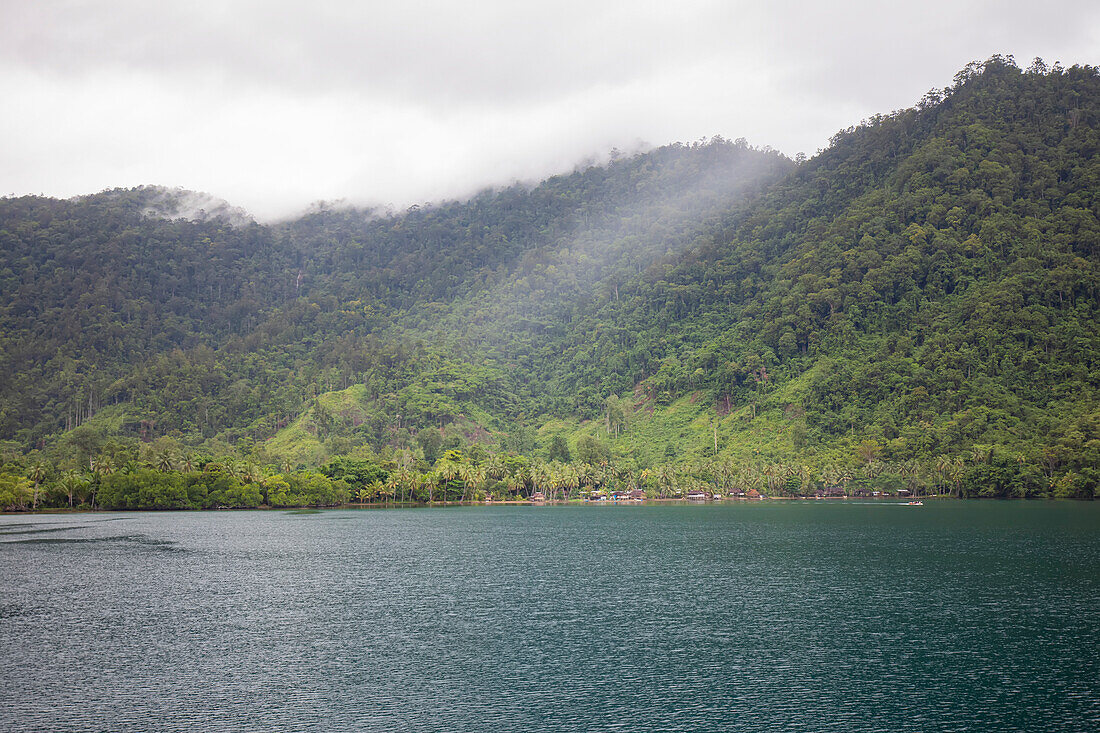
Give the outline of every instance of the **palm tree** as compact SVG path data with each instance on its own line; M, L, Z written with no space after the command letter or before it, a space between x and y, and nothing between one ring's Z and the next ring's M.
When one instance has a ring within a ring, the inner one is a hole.
M539 463L534 463L531 467L530 471L531 489L531 493L529 493L529 497L540 490L540 487L544 486L550 482L551 475L549 469L545 464Z
M70 470L64 473L61 480L61 485L66 491L70 508L74 505L74 496L76 492L84 483L75 471Z
M961 497L961 480L965 467L965 461L962 456L958 456L951 462L950 471L950 478L954 484L956 497Z
M438 472L434 471L429 471L428 473L422 474L414 474L416 487L418 489L423 486L427 486L429 492L428 503L433 503L435 485L440 479Z
M33 483L33 501L32 508L36 510L38 501L39 491L40 485L47 475L47 468L41 461L37 461L31 466L28 477Z
M508 475L505 480L505 483L509 494L516 495L520 494L527 484L522 471L518 471Z
M784 472L784 465L777 463L773 464L766 464L763 471L767 484L768 490L770 494L775 494Z
M246 483L252 483L262 478L262 473L258 465L254 461L250 460L246 462L241 470L241 479Z
M174 458L171 449L165 448L157 455L156 465L157 469L163 473L166 473L172 471L174 466Z
M102 477L113 473L114 467L110 458L105 455L101 454L90 460L89 465L92 472L92 477L90 497L90 507L94 510L96 496Z
M677 481L677 477L676 472L672 465L667 463L660 466L657 473L657 480L660 494L664 497L671 497L675 492Z
M571 464L564 467L564 480L565 486L568 491L568 495L572 495L572 492L580 488L580 474L577 467Z
M93 473L100 477L100 475L109 475L114 473L114 462L108 456L101 454L93 458L89 461L88 465Z
M731 493L734 488L737 472L733 464L728 462L724 462L720 464L720 476L723 492L727 494Z
M951 458L942 454L936 458L934 467L937 478L937 490L941 491L946 482L952 463Z
M584 463L574 466L576 473L578 485L587 487L591 485L592 479L592 468L589 464Z
M447 504L447 491L450 483L460 476L460 465L445 459L437 469L437 479L439 482L443 503Z
M854 478L850 469L844 468L840 469L838 478L842 484L844 494L848 495L848 485Z
M487 476L495 480L499 480L503 479L506 473L506 467L502 458L498 455L494 455L489 460L484 467Z
M615 470L607 463L602 463L594 469L597 477L597 481L600 486L612 490L614 489L613 484L615 476Z
M463 484L463 491L460 501L465 502L469 488L474 479L475 469L471 464L460 464L457 469L457 475Z
M509 494L520 495L526 486L529 470L527 466L522 465L513 467L510 473L506 475L504 480L508 488Z
M911 492L915 495L918 487L921 465L914 459L899 464L899 471L907 480L907 485Z
M753 489L758 483L760 479L760 473L757 467L753 465L744 465L738 472L737 480L738 488L745 490Z
M405 469L401 469L390 474L387 478L386 486L396 499L398 489L401 489L402 495L402 504L405 500L404 490L406 485L404 478Z

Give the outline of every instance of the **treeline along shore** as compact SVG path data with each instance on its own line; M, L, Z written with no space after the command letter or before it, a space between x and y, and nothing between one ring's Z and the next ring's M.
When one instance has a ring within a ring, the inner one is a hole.
M411 450L392 451L387 457L337 457L316 469L259 463L247 457L223 456L216 459L145 446L98 454L77 469L38 461L8 460L0 473L0 510L23 511L68 509L159 510L337 506L347 504L416 504L478 502L599 500L603 498L660 499L893 497L1094 498L1094 479L1089 469L1056 471L1057 457L1046 453L1039 462L991 448L975 448L967 454L938 456L934 461L880 461L880 446L869 440L860 445L849 463L815 467L793 463L759 461L739 464L719 459L663 464L647 468L605 460L597 445L580 444L581 460L558 460L568 456L568 445L554 443L567 453L548 461L512 453L491 453L477 443L462 450L449 448L432 461Z

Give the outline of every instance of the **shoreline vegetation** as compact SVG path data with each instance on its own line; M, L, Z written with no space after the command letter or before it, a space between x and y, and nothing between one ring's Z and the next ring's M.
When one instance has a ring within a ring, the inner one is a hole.
M0 509L0 516L51 515L78 515L105 512L170 512L265 511L311 513L327 510L406 509L425 508L519 506L559 507L568 506L608 506L677 505L688 506L751 503L794 503L823 501L833 504L842 503L878 503L897 506L922 505L926 501L946 500L955 501L961 498L947 495L937 495L914 497L883 495L874 497L856 496L761 496L754 498L731 496L720 496L704 499L690 499L682 497L658 497L639 499L610 499L598 500L581 498L548 500L520 499L490 500L462 500L423 502L348 502L330 505L272 506L268 505L206 508L138 508L128 509L81 506L71 507L41 507L37 509ZM1005 500L1090 501L1089 499L1048 497L1000 497ZM962 497L962 500L979 500L985 497Z
M324 510L397 509L465 507L524 506L554 507L573 506L635 506L660 504L689 506L769 502L794 503L824 501L830 503L864 503L871 502L897 506L922 505L924 501L946 500L955 501L958 497L943 495L910 498L896 495L884 495L876 497L843 496L829 497L801 496L762 496L751 499L746 497L720 496L700 500L681 497L659 497L639 499L607 499L603 500L579 499L536 500L530 499L482 500L463 500L423 502L348 502L330 505L272 506L268 505L206 508L138 508L128 509L81 506L73 507L41 507L37 509L0 509L0 516L51 515L76 515L106 512L213 512L264 511L312 513ZM1030 497L1034 500L1060 501L1055 497ZM1005 497L1007 501L1024 497ZM1083 501L1071 497L1069 501Z
M426 506L501 504L617 503L671 501L804 500L966 498L1094 498L1089 484L1074 473L1058 475L1050 462L1045 466L1028 461L1025 456L980 447L966 455L940 456L934 461L880 462L878 445L868 442L861 445L848 464L817 467L791 462L688 461L643 468L627 463L545 461L512 453L491 453L477 443L465 450L449 448L432 462L410 450L393 451L388 457L337 457L313 470L302 466L260 464L254 460L223 456L218 459L155 449L149 444L99 453L77 466L34 461L9 461L0 468L0 512L26 512L58 510L205 510L271 508Z

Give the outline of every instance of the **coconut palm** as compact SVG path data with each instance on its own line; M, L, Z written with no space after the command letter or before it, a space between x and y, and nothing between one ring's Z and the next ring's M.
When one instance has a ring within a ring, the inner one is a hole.
M461 501L465 502L470 489L475 487L478 482L479 469L469 464L459 464L457 472L458 478L463 482L463 491Z
M898 468L901 475L906 478L907 486L915 495L920 482L920 476L921 466L914 458L899 464Z
M443 460L437 468L436 473L436 479L440 488L441 498L445 504L447 500L447 490L451 482L460 477L460 465L450 460Z
M483 465L487 476L495 480L502 480L507 473L505 464L502 458L498 455L494 455Z
M433 503L434 499L434 491L438 483L442 481L441 475L436 471L430 471L423 474L414 474L416 489L422 488L426 486L429 494L428 499L429 504Z
M722 462L720 465L720 478L723 492L727 494L731 493L734 488L737 474L737 470L733 464L728 462Z
M110 462L106 456L100 454L89 459L89 470L97 477L108 474L110 472L108 469Z
M485 466L477 466L471 473L470 479L472 488L477 492L482 492L487 489L488 479L488 473Z
M961 479L965 470L965 459L961 456L956 456L951 463L950 470L950 478L954 485L955 497L961 496Z
M579 488L580 484L580 473L578 469L575 465L570 464L564 467L564 473L563 477L564 485L569 495L573 495L573 492Z
M386 487L395 498L399 490L401 491L401 500L403 504L406 500L405 495L405 490L408 484L408 472L403 468L390 474L387 478Z
M579 486L585 486L587 487L591 485L593 473L592 472L592 468L588 463L583 463L578 466L574 466L576 473Z
M658 490L663 497L669 497L674 494L677 483L677 475L675 470L671 464L663 464L657 471Z
M241 480L247 483L252 483L258 481L263 478L263 472L254 460L248 460L241 468Z
M936 482L938 493L942 492L942 489L946 483L950 470L952 464L952 460L949 456L941 454L936 458L934 467L936 478Z
M33 482L33 501L32 508L37 509L40 485L46 477L48 472L46 466L40 461L36 461L31 467L28 474L28 478Z
M526 472L526 476L529 483L528 497L539 491L543 481L545 471L542 463L532 463Z
M83 486L84 482L76 472L71 470L65 472L61 479L61 485L66 491L67 496L70 508L74 505L74 496L79 488Z
M522 492L522 491L527 484L522 471L517 471L507 476L505 482L509 494L516 495Z
M769 463L764 466L763 473L766 479L767 487L770 494L775 494L778 487L782 481L784 476L784 468L782 464L776 463L773 464Z
M842 485L844 494L848 495L848 486L854 477L851 470L846 467L839 470L839 475L838 477Z
M737 484L739 489L747 490L755 487L760 479L760 474L757 467L751 464L742 466L738 472L737 479Z
M171 449L165 448L159 452L156 458L156 467L160 472L165 473L172 471L174 466L174 457Z

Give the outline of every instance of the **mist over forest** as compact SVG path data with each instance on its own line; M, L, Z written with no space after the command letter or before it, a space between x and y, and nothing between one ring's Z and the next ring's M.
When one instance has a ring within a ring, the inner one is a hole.
M966 495L1094 497L1100 490L1100 108L1100 75L1094 66L1018 65L1009 57L996 56L960 70L952 84L899 111L875 116L837 133L824 150L808 158L719 137L625 153L534 183L486 189L473 196L401 210L323 204L288 220L262 224L232 202L174 187L144 186L71 197L11 196L0 199L0 506L26 506L29 496L62 505L95 488L100 505L126 507L294 505L397 496L399 484L428 500L619 487L670 496L702 485L713 491L805 495L838 489ZM141 486L164 485L142 500Z

